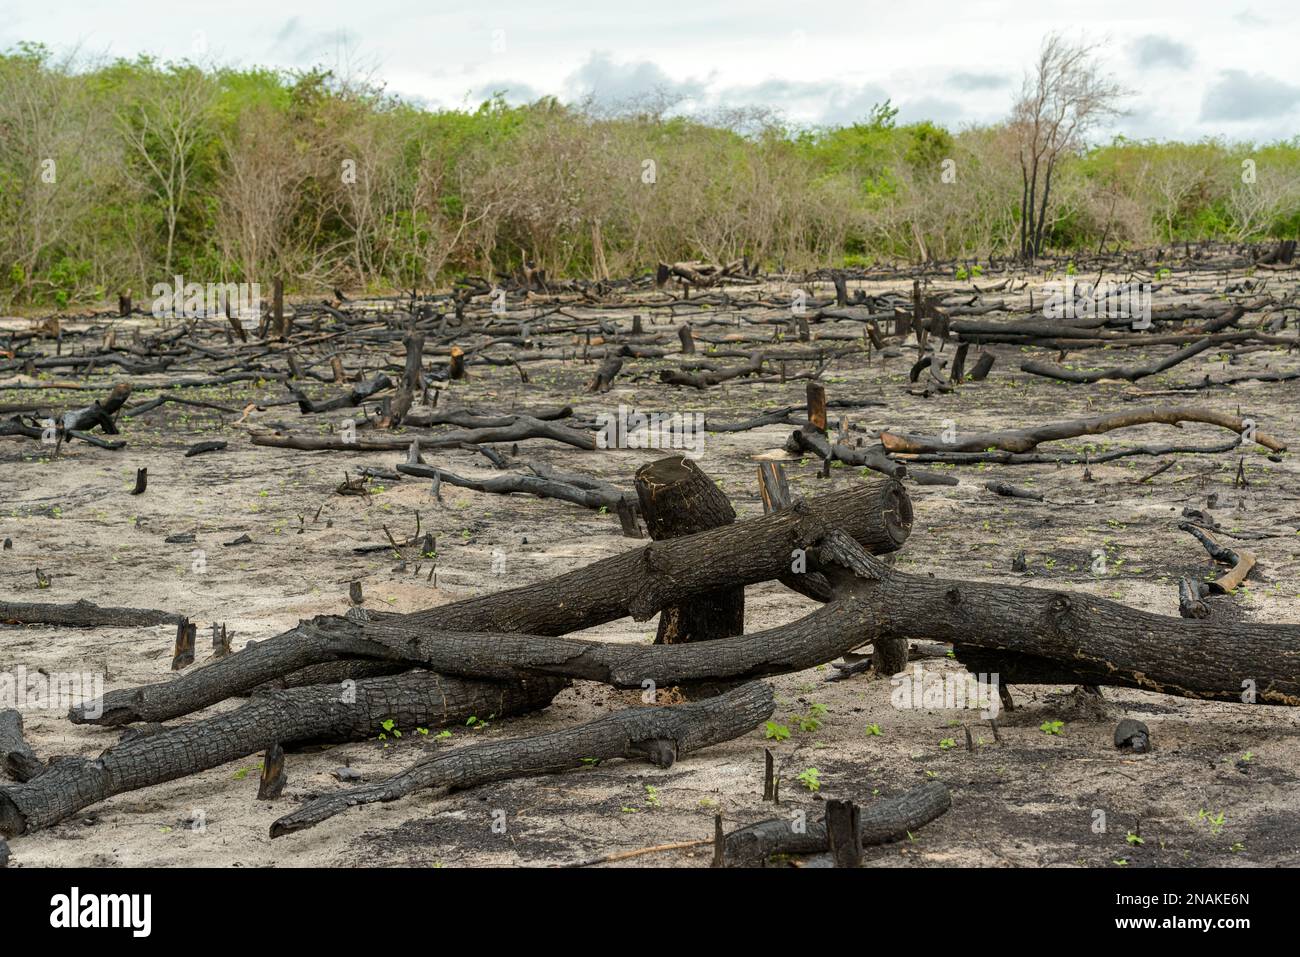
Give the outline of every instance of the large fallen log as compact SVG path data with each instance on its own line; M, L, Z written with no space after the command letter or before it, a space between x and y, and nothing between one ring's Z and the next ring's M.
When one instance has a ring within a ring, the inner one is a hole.
M647 760L659 767L667 768L683 755L748 733L772 715L775 705L772 689L763 683L751 683L715 697L676 705L627 709L577 726L537 736L470 746L420 761L402 773L381 782L317 798L273 823L269 834L274 838L309 828L353 806L397 800L425 788L464 789L496 781L579 768L589 761L619 758Z
M0 601L0 624L40 624L79 627L103 626L122 627L174 624L182 620L180 615L159 610L121 607L102 607L83 599L69 604L12 602Z
M871 556L860 555L872 572L855 587L866 617L864 642L874 636L951 642L960 660L963 648L1011 652L1049 661L1056 677L1068 674L1077 676L1060 682L1129 687L1198 699L1300 706L1300 624L1241 622L1222 623L1211 619L1186 620L1146 612L1086 594L1021 586L962 581L904 573ZM840 539L831 532L824 547L833 547Z
M626 617L646 621L661 610L713 591L771 580L789 571L795 549L808 550L837 526L869 551L884 554L898 549L911 533L911 502L897 482L875 480L801 502L789 509L693 535L650 544L550 579L401 616L376 618L423 631L482 631L558 635ZM248 691L259 684L317 662L336 660L339 650L306 641L296 628L160 684L112 691L101 700L71 710L73 722L108 724L168 720Z
M547 439L592 452L598 447L592 434L519 415L513 422L505 426L469 429L438 434L369 436L363 435L320 435L254 432L249 435L254 445L314 451L391 451L406 449L416 437L424 448L458 447L462 445L498 442L518 442L536 438Z
M1179 406L1168 408L1148 407L1125 412L1048 424L1031 428L979 433L964 433L949 437L935 437L883 430L879 439L888 453L938 453L981 452L993 449L1017 453L1030 452L1041 443L1103 433L1122 428L1147 424L1167 424L1177 426L1184 422L1196 422L1217 425L1240 434L1249 432L1248 438L1273 451L1286 451L1286 445L1275 437L1249 428L1250 423L1241 417L1202 407Z
M1056 365L1029 360L1021 364L1021 371L1041 376L1074 383L1092 383L1105 380L1123 380L1133 382L1143 378L1161 373L1217 345L1218 341L1212 334L1225 327L1236 323L1245 312L1244 307L1236 306L1206 325L1203 330L1207 337L1176 351L1162 360L1129 366L1115 367L1089 371L1070 370Z
M521 684L503 684L447 678L428 672L414 672L399 676L359 680L347 687L323 685L272 692L255 698L237 709L184 725L135 735L104 751L97 759L63 758L24 784L0 786L0 835L12 837L47 827L109 797L210 769L273 746L322 741L364 740L375 736L385 721L392 720L399 728L438 727L462 724L471 716L495 713L502 717L543 708L567 682L540 677Z

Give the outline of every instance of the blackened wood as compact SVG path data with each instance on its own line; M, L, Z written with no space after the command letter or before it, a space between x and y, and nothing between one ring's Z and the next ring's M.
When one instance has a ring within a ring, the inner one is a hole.
M0 711L0 767L16 781L23 782L30 780L44 771L46 766L36 755L24 738L22 714L13 708Z
M604 359L596 374L587 386L587 392L592 393L601 393L608 392L621 369L623 363L621 358L611 355Z
M428 758L388 780L320 797L271 824L272 839L313 826L353 806L397 800L419 790L429 788L465 789L496 781L581 767L593 759L621 758L645 760L666 768L682 755L744 735L771 716L776 705L771 687L757 681L715 697L676 705L626 709L574 727L533 737L472 745Z
M180 615L159 610L99 606L84 599L70 604L8 602L0 601L0 623L27 624L42 624L79 627L104 626L122 627L172 624L181 621Z
M317 402L296 391L293 394L303 414L320 413L358 406L378 393L393 387L391 379L386 375L380 374L372 379L358 384L348 394L331 399Z
M880 440L889 453L942 453L981 452L991 449L1017 453L1029 452L1037 447L1040 443L1097 434L1127 427L1149 424L1177 425L1182 422L1195 422L1217 425L1242 435L1248 426L1241 417L1202 407L1179 406L1166 408L1150 407L1074 420L1068 420L1031 428L979 433L961 433L950 442L941 437L924 436L886 430L881 432ZM1256 443L1273 451L1286 451L1286 444L1264 432L1254 431L1253 436Z
M828 840L828 847L835 868L855 868L861 866L863 853L860 814L860 809L852 801L831 799L826 802L825 823Z
M171 666L172 670L181 670L194 662L195 658L195 647L197 626L187 619L182 619L177 626L177 631L172 662Z
M786 444L786 450L797 454L811 452L826 461L840 461L850 465L862 466L895 479L903 478L908 473L904 463L889 459L880 445L874 445L864 449L854 448L838 443L833 443L823 434L811 428L794 430Z
M911 501L898 483L876 480L800 502L778 513L644 546L553 578L386 620L415 632L454 631L491 631L556 636L629 616L641 621L704 592L770 580L788 571L793 549L810 549L831 533L832 526L844 529L866 549L884 554L900 548L910 534L912 519ZM347 648L295 628L165 683L112 691L94 709L74 708L69 717L75 722L117 725L137 721L163 721L189 713L297 671L347 655ZM374 655L373 642L355 651L362 656Z
M986 351L980 354L971 372L970 377L971 381L984 381L994 364L996 358L994 354Z
M874 846L899 840L945 813L951 806L951 797L947 787L938 781L927 781L900 795L882 799L860 810L859 818L861 847ZM795 829L793 818L777 818L743 828L726 835L723 841L722 867L763 867L774 854L811 854L825 851L829 845L825 822L807 823L802 830Z
M402 379L391 407L390 426L403 424L416 396L420 392L422 361L425 338L423 334L411 332L404 338L405 354L405 365Z
M267 748L263 759L257 798L259 800L274 800L280 796L287 781L287 773L284 749L278 742Z
M671 456L643 466L636 473L634 483L642 515L652 539L659 541L732 524L736 516L729 499L691 458L684 456ZM741 634L744 629L744 587L732 587L703 594L682 605L662 609L655 644L674 644L723 638Z
M681 344L681 352L686 355L693 355L695 352L695 346L692 328L688 322L678 328L678 333Z
M372 739L384 721L391 720L400 728L461 726L471 716L490 714L506 717L543 708L567 683L556 679L532 679L521 685L458 680L423 671L402 675L358 680L348 685L320 685L270 692L223 714L126 740L104 751L97 759L71 758L60 760L28 783L0 787L0 835L12 837L47 827L109 797L204 771L253 754L278 741L285 745Z
M597 449L595 438L592 434L549 422L544 422L525 416L517 416L511 425L505 427L472 429L418 436L421 445L426 449L456 447L468 444L500 442L516 442L534 438L547 439L590 451ZM407 450L413 437L398 435L369 436L358 434L349 442L341 435L284 434L276 433L252 433L250 439L254 445L314 451L321 450L358 451Z

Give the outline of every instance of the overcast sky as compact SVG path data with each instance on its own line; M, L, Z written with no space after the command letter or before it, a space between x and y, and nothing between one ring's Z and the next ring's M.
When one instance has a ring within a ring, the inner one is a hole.
M473 106L496 90L517 102L551 94L569 102L588 96L611 103L658 90L683 98L682 110L756 105L773 108L798 123L847 123L864 117L873 103L891 98L903 121L931 119L952 127L1002 118L1045 32L1107 41L1102 56L1119 81L1136 92L1111 131L1144 138L1288 139L1300 135L1300 3L1268 0L1091 0L1054 9L1042 0L938 2L794 2L691 0L628 2L428 2L420 4L373 0L193 3L141 0L106 2L12 0L0 25L0 49L25 39L91 57L153 55L301 69L318 64L375 74L396 94L433 106Z

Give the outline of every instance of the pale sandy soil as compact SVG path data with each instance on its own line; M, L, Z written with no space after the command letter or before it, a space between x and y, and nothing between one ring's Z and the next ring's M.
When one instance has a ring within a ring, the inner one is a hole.
M764 745L776 751L784 774L782 814L804 809L819 819L822 798L846 796L866 803L936 775L953 789L953 810L905 843L868 852L880 865L1271 865L1300 863L1299 713L1282 709L1194 701L1108 688L1109 717L1076 713L1058 687L1016 687L1017 712L1002 716L1000 745L976 714L892 708L888 681L860 677L827 684L825 667L774 679L781 723L823 704L822 727L773 744L759 730L663 769L617 761L556 777L512 781L448 796L425 792L398 803L351 810L316 829L270 841L270 823L307 796L341 788L330 772L347 763L373 781L404 767L430 748L462 747L480 739L543 732L637 703L637 695L580 682L541 714L457 730L449 741L414 734L289 755L289 784L278 802L256 801L258 755L182 780L116 797L48 831L10 841L16 866L557 865L668 842L708 838L719 810L731 826L772 815L760 799ZM14 544L0 555L0 595L15 601L90 601L182 611L199 623L199 665L207 659L209 623L226 622L237 646L276 634L303 618L347 609L347 582L360 578L369 604L404 612L546 577L634 547L612 518L565 503L444 488L445 504L434 503L423 479L391 483L370 499L333 494L346 468L393 465L399 454L312 453L251 447L247 427L301 420L291 405L271 407L236 427L231 416L171 406L125 423L126 450L114 452L73 444L52 462L28 439L0 438L0 535ZM1093 468L1090 483L1076 466L963 467L960 487L911 487L917 524L898 561L911 572L1067 587L1176 616L1178 575L1213 572L1201 546L1176 527L1182 510L1218 493L1216 514L1226 528L1277 536L1241 542L1260 558L1247 590L1211 603L1224 620L1300 621L1300 471L1292 454L1276 462L1247 452L1247 489L1231 485L1240 455L1188 456L1146 485L1131 484L1159 463L1144 456ZM995 347L999 360L989 381L924 401L905 394L910 357L836 364L826 377L830 397L884 398L890 407L860 409L858 422L935 434L951 418L960 431L1028 425L1122 408L1129 384L1066 386L1021 374L1018 349ZM533 364L523 388L514 369L477 367L441 399L497 409L568 401L589 416L624 403L652 410L752 413L803 401L802 381L697 392L658 385L655 362L630 363L608 396L584 395L590 364ZM0 670L104 671L109 689L168 679L173 628L0 627ZM790 427L774 426L746 433L709 435L701 464L727 490L742 517L758 514L754 456L782 446ZM1290 443L1300 442L1300 381L1150 400L1238 409ZM26 712L29 739L40 755L94 755L117 740L116 731L71 725L60 713ZM522 449L530 457L625 484L654 451L582 452L535 440ZM413 533L416 510L440 543L436 587L386 553L355 555L353 547ZM747 590L747 631L793 620L814 604L774 583ZM1120 754L1110 743L1114 723L1126 714L1148 723L1156 746L1151 755ZM786 464L797 492L809 494L859 480L849 468L819 480L817 463L793 458ZM1114 445L1171 439L1220 441L1220 429L1147 427L1100 440ZM1149 390L1226 371L1211 352L1136 387ZM274 385L240 385L186 393L233 405L285 395ZM625 620L591 630L588 636L631 643L651 640L656 623ZM1295 369L1300 360L1281 350L1248 354L1226 370ZM704 847L635 858L641 866L705 866L712 852ZM994 477L1046 492L1046 504L997 498L979 486ZM454 449L428 458L463 475L489 475L485 458ZM0 401L84 405L83 394L0 391ZM184 447L217 436L231 441L226 452L185 459ZM1097 580L1089 570L1094 548L1108 548L1109 574ZM794 779L809 766L820 770L821 790L813 795ZM146 494L128 495L139 466L150 470ZM1011 572L1011 558L1025 549L1030 573ZM493 550L506 553L505 574L491 574ZM202 834L184 823L196 809L207 818ZM195 532L196 544L163 544L180 532ZM1066 721L1059 737L1039 730L1049 719ZM979 741L974 754L964 748L963 722ZM490 827L497 809L507 815L504 835ZM52 579L49 589L36 589L37 566ZM193 571L194 549L203 550L207 570ZM253 544L224 547L244 533Z

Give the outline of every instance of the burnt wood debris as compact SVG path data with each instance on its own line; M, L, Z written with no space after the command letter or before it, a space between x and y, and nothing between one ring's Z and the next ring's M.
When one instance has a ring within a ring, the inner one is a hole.
M992 263L959 288L937 282L959 264L762 276L746 261L662 263L644 278L582 282L528 275L464 279L449 293L291 301L276 280L273 311L250 322L219 313L134 323L131 305L0 334L0 388L24 398L0 410L2 446L49 459L97 456L135 471L134 501L149 500L165 477L131 462L134 423L169 414L211 416L226 433L176 454L213 461L248 443L283 470L313 454L336 462L337 494L366 497L375 481L421 483L435 512L449 488L544 499L555 515L605 516L622 549L565 572L402 614L376 609L354 581L347 615L317 615L258 641L190 616L182 598L166 609L119 607L108 582L79 581L79 595L0 595L0 642L16 628L74 628L89 641L103 629L167 628L154 680L134 686L120 681L67 714L74 724L122 731L94 757L45 755L16 709L0 709L0 835L13 839L55 826L110 798L263 754L259 799L284 805L269 834L284 841L352 808L535 775L563 775L597 761L645 762L663 769L737 738L754 744L752 814L718 818L712 838L714 866L861 866L876 846L905 839L963 804L943 781L897 782L892 792L861 801L828 800L824 817L796 831L759 797L778 798L780 781L755 734L778 708L769 678L835 663L837 678L896 675L916 658L944 654L973 674L999 674L1002 690L1032 684L1130 688L1205 701L1300 706L1300 619L1260 621L1223 613L1239 590L1270 563L1267 536L1243 548L1209 510L1186 509L1171 527L1186 533L1188 560L1209 563L1169 585L1170 615L1077 589L1024 583L1024 554L976 581L906 569L918 488L1020 507L1071 508L1049 483L1013 484L991 466L1046 465L1078 472L1138 456L1154 459L1135 484L1157 490L1178 458L1230 462L1242 484L1254 456L1281 461L1292 422L1256 398L1248 406L1228 391L1241 382L1279 389L1300 376L1293 368L1185 375L1199 358L1299 349L1296 267L1267 247L1208 247L1171 251L1076 258L1075 272L1169 292L1137 327L1084 285L1063 317L1045 318L1022 265ZM337 784L293 807L283 792L304 746L370 739L384 723L441 730L489 713L508 731L511 718L540 712L576 681L661 693L572 726L421 752L384 780ZM959 429L890 414L895 394L937 404L980 389L1003 411L999 428ZM672 443L722 433L754 436L749 488L722 488L700 457ZM353 549L436 571L438 525L398 526ZM801 618L769 627L746 628L746 587L771 582L819 604ZM1105 387L1083 418L1002 401L1026 381L1057 390ZM642 385L679 413L649 444L651 424L610 420ZM853 363L880 363L897 375L871 395L838 386L836 372ZM576 633L610 622L658 620L652 644L601 640ZM572 405L550 405L536 382L554 367L581 370ZM793 491L787 467L796 460L848 478L811 495ZM642 464L614 481L591 466L611 448L643 448ZM509 385L471 403L456 398L465 385L492 374ZM788 382L783 404L722 400ZM1144 725L1114 740L1138 754L1153 746ZM238 383L248 401L211 402L204 389ZM450 451L476 453L479 468L447 467ZM1233 269L1255 272L1229 295L1220 281ZM1177 442L1151 438L1171 428L1194 434ZM379 452L391 461L357 465L356 454ZM50 564L34 570L33 589L49 583Z

